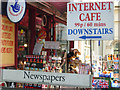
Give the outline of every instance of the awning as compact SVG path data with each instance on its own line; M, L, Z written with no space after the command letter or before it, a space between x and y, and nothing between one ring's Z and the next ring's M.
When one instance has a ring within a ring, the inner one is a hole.
M68 12L67 11L67 3L69 2L48 2L52 5L58 10L62 13Z

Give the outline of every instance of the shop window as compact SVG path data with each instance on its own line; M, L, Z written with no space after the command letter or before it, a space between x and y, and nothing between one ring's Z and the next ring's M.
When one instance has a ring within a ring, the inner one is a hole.
M85 41L85 46L90 47L90 41Z
M61 23L56 23L56 41L59 41L60 43L60 48L59 52L56 53L62 52L61 53L65 50L67 49L67 42L66 38L67 40L66 34L66 30L67 26ZM58 56L60 56L59 54Z
M114 54L120 54L120 42L118 43L116 43L114 49Z
M85 45L87 45L87 41L85 41Z
M28 53L28 44L27 39L28 41L27 36L27 31L26 33L25 29L19 28L18 33L18 57L20 58L24 56L22 55L27 55Z
M29 31L28 33L29 19L29 9L26 9L25 15L21 21L19 22L18 31L18 60L22 58L23 58L24 55L28 54L28 50L29 38L28 40L30 33Z
M67 26L63 24L59 23L57 23L56 26L56 40L58 41L62 41L67 39L66 34L66 30Z

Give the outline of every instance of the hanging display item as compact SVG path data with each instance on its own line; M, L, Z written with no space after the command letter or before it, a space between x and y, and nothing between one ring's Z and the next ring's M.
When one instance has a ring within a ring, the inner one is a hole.
M43 15L42 20L42 26L46 26L47 24L47 19L46 15Z
M46 31L42 30L41 29L38 33L38 39L45 39L47 34Z
M41 39L37 38L37 43L44 44L45 44L45 39Z

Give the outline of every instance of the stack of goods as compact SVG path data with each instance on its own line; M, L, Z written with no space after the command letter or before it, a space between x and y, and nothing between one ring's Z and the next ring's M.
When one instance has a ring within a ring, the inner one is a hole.
M62 69L60 65L61 61L58 60L56 61L53 60L52 62L47 62L43 67L43 71L48 72L57 72L61 73L62 71Z
M109 84L108 80L97 79L93 79L92 82L92 88L109 88Z
M25 70L32 70L37 71L41 71L43 67L43 62L44 56L40 55L42 56L36 55L26 55L26 58L24 62L26 62L25 66Z
M101 73L99 73L99 77L107 77L105 78L109 77L112 77L112 73L109 71L104 71Z
M23 65L25 70L36 71L43 71L43 62L45 62L45 56L41 55L26 55L24 61L24 65ZM28 88L41 89L42 88L42 84L36 84L24 83L26 84L22 83L17 83L17 87L22 88ZM19 67L18 68L19 70Z
M29 88L40 89L42 88L42 85L40 84L30 84L26 83L22 86L25 88Z

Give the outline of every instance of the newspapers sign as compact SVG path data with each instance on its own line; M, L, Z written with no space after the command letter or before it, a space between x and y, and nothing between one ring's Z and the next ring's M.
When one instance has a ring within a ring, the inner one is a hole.
M67 6L67 40L113 40L114 36L114 3L112 2L82 2L78 3L68 3Z
M78 86L85 87L90 87L91 84L89 83L91 82L90 75L73 74L67 73L62 73L46 72L33 71L17 70L10 70L4 69L3 72L3 80L6 81L25 83L30 83L45 84L56 85L67 86L71 86L80 87Z

